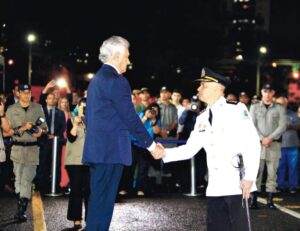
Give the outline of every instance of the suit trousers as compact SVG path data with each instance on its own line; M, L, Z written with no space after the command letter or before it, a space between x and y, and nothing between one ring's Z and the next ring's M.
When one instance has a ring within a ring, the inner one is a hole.
M89 167L85 165L66 165L66 167L70 180L70 187L71 191L70 191L68 207L67 218L68 220L75 221L82 220L82 204L84 201L85 209L85 219L87 219L88 204L89 194Z
M14 167L13 169L15 176L15 191L16 193L20 193L20 198L25 198L30 199L31 197L32 186L32 182L36 174L36 170L37 166L35 165L30 165L13 162Z
M242 205L242 195L233 195L231 196L207 197L207 231L247 231L248 229L246 210Z
M124 165L120 164L108 164L101 163L97 164L90 164L90 195L88 211L87 220L87 231L108 231L112 217L114 206L115 201L118 188Z

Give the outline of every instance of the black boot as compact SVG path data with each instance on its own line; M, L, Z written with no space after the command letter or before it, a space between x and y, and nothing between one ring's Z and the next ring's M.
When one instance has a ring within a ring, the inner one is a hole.
M276 207L273 203L273 193L268 192L270 193L268 193L267 202L267 207L270 209L276 209Z
M250 204L249 208L252 209L259 209L257 202L257 192L252 192L254 193L251 193L250 202Z
M28 203L28 199L26 198L19 198L18 201L18 210L15 216L15 220L16 219L20 222L25 222L27 221L27 217L25 213L27 208Z

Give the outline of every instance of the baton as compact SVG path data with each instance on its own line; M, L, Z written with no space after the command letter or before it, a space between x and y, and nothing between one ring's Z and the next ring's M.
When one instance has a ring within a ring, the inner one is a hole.
M242 181L244 177L245 173L244 163L243 162L243 158L241 153L239 153L238 155L237 153L238 161L238 166L240 174L240 181ZM248 201L249 200L245 199L246 210L248 226L248 230L250 231L252 230L251 227L250 215Z

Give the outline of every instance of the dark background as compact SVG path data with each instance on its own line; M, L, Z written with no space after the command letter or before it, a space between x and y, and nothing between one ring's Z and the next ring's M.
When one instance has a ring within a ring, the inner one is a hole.
M131 44L130 50L133 69L128 71L126 75L133 88L148 87L155 95L162 85L183 90L187 96L194 94L197 87L193 80L199 77L202 66L208 66L223 74L231 77L233 84L228 90L237 93L246 89L250 95L255 93L255 84L256 62L258 55L258 47L265 44L268 48L268 53L264 58L267 65L262 67L262 75L270 69L268 65L272 59L286 58L298 60L300 51L299 9L300 5L299 1L293 0L270 0L265 10L271 13L266 18L266 14L260 15L257 9L257 1L237 2L233 0L211 0L165 1L159 0L145 1L141 0L119 1L32 1L0 0L0 25L6 24L5 28L1 27L1 42L8 50L3 53L7 60L14 59L14 65L8 66L6 72L8 87L15 78L23 81L27 81L28 61L28 44L25 36L30 32L34 32L38 38L37 42L32 45L33 59L33 65L32 84L37 85L43 85L53 77L52 72L62 65L70 71L71 80L73 88L87 88L88 82L83 79L83 74L90 72L96 72L100 65L97 57L99 48L103 40L113 35L124 36ZM242 54L244 58L243 62L236 62L234 57L239 53L236 49L236 41L242 41ZM237 18L255 20L255 25L250 24L238 26L231 22ZM290 67L285 67L277 74L271 69L271 76L277 76L280 82L283 71L283 79L287 77ZM262 29L268 19L268 29ZM285 86L280 88L281 92L285 90ZM262 81L267 77L262 76ZM223 60L229 60L230 64Z

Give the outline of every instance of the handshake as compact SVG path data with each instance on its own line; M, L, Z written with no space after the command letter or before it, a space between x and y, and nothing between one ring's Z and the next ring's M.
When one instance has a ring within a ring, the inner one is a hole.
M160 143L156 143L156 146L154 150L152 152L151 150L151 155L152 155L154 159L160 159L164 157L165 157L165 150L162 144Z

